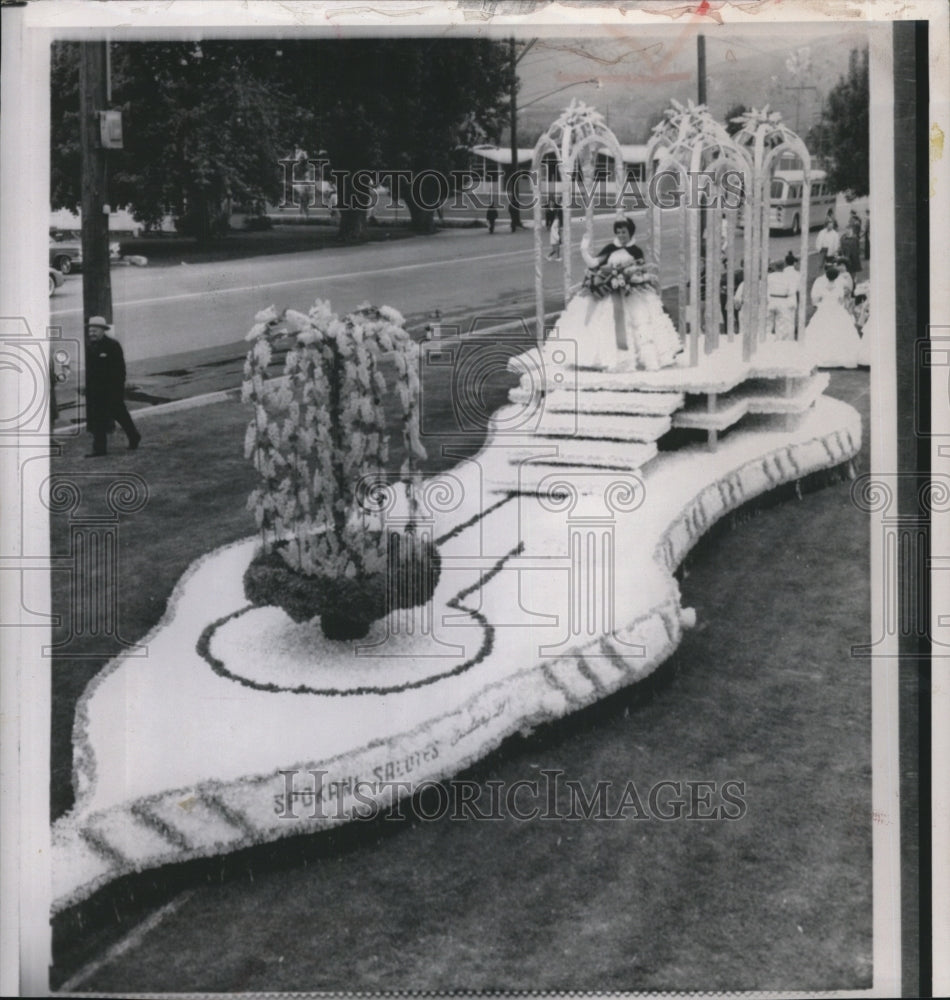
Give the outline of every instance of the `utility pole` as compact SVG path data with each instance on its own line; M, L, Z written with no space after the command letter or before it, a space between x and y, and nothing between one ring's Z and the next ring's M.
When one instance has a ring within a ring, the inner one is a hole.
M509 104L510 120L509 124L510 136L510 150L511 162L508 176L507 193L512 230L521 225L520 211L517 205L517 182L515 175L518 169L517 110L517 89L518 83L517 70L516 43L513 36L509 41L510 63L510 85Z
M83 266L83 299L84 321L93 316L102 316L111 324L113 320L109 243L109 220L107 196L107 150L103 148L99 112L106 110L108 101L107 42L80 43L80 106L82 246Z
M698 103L704 106L707 102L706 59L705 37L703 33L697 34L697 60L698 82Z
M800 124L801 95L803 90L808 90L817 91L818 87L811 85L787 85L785 89L796 90L796 106L795 133L799 134Z
M517 44L513 35L509 40L510 76L509 108L510 152L511 162L507 177L507 192L511 209L512 229L521 227L520 211L517 205L517 189L518 153L517 120L518 109L517 100L517 90L518 86L517 65L535 43L536 39L533 39L526 44L520 54L517 53Z

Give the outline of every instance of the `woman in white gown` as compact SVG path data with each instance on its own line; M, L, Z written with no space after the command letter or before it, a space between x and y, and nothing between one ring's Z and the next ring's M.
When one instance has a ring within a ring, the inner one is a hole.
M806 328L805 336L806 344L819 367L837 367L852 368L862 365L869 366L868 345L859 333L850 309L853 283L845 268L832 261L825 269L825 273L816 279L811 289L811 301L817 308Z
M672 365L682 348L678 334L669 316L665 312L655 284L644 268L644 254L634 242L635 225L631 219L621 218L614 223L614 240L595 255L591 253L589 237L585 236L581 244L581 254L589 269L582 288L571 300L558 321L558 339L576 341L577 368L601 370L655 370Z

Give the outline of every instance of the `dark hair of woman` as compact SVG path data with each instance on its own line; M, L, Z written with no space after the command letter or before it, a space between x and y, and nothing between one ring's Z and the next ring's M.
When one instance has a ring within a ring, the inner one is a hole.
M618 219L614 222L613 231L615 234L621 229L626 230L629 238L635 235L636 229L635 223L631 220L626 218Z

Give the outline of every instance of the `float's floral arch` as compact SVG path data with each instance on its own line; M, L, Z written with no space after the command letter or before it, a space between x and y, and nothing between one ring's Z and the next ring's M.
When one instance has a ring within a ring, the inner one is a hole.
M805 220L799 257L802 262L797 317L800 342L803 338L807 301L808 220L810 215L811 157L802 140L783 123L779 113L755 109L735 120L741 129L732 137L703 105L673 103L662 122L655 127L647 148L645 189L650 205L645 236L653 264L659 268L665 229L662 208L667 207L661 187L665 176L672 179L679 198L686 198L686 210L678 212L679 248L676 283L680 333L688 347L688 363L697 365L701 338L705 354L716 352L720 341L721 311L725 312L725 335L730 342L736 338L734 302L738 259L735 240L741 223L744 233L741 261L743 292L742 354L749 361L767 330L771 183L784 154L791 153L801 161L804 181L802 215ZM540 137L533 151L531 176L534 220L536 326L539 342L544 335L543 242L541 172L545 162L558 164L560 203L563 214L563 282L565 302L572 295L571 236L575 174L593 183L595 154L602 151L614 160L615 208L621 207L626 176L621 144L597 110L575 99ZM589 195L584 204L586 236L592 237L594 202Z
M553 154L560 176L558 185L563 216L563 282L565 303L570 297L572 290L570 255L574 176L578 166L584 179L594 180L595 153L602 150L613 159L617 201L621 198L625 172L624 158L620 143L599 112L576 98L538 140L533 151L531 177L533 201L536 311L536 332L539 343L544 338L543 249L543 227L540 181L542 162L546 156ZM585 199L585 228L588 238L593 237L593 191Z
M664 119L655 127L647 149L647 191L652 208L648 215L647 239L655 266L659 266L664 232L662 209L667 206L661 187L664 177L672 177L677 200L686 204L679 212L680 241L676 283L680 334L688 345L688 363L694 367L699 361L699 341L702 336L705 353L713 353L720 344L720 286L725 275L726 336L731 342L736 336L733 304L736 264L735 237L741 205L739 196L753 188L754 164L746 151L702 105L673 103ZM751 273L748 242L745 244L744 274ZM751 343L742 352L747 359L751 351ZM709 176L711 184L705 187L700 181Z
M767 275L769 259L771 196L771 183L783 155L790 152L802 163L803 184L801 241L800 250L800 280L798 302L798 338L801 343L804 338L807 301L808 247L811 183L811 156L801 138L784 124L778 112L770 112L767 104L762 110L753 109L734 121L742 127L734 138L743 149L752 166L753 182L746 218L747 261L751 261L745 272L754 278L748 287L753 293L752 299L747 300L748 326L764 335L767 324Z

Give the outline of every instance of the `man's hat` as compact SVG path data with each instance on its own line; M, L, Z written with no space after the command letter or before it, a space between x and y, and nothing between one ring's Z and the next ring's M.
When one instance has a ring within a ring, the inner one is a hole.
M109 330L113 327L106 321L104 317L98 316L94 316L89 319L87 323L87 328L99 328Z

